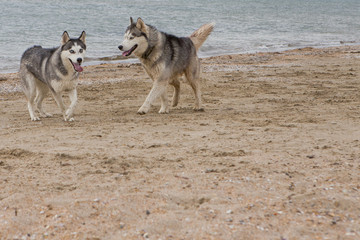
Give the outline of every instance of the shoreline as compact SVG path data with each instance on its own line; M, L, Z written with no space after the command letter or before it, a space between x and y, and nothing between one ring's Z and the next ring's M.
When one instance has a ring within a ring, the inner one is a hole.
M321 239L360 239L360 184L359 170L360 148L360 45L322 49L306 48L280 52L220 56L201 59L202 69L201 84L204 112L193 112L194 95L190 86L182 80L179 107L171 108L169 114L158 114L160 101L155 102L148 113L141 116L137 114L153 83L139 64L104 64L86 67L80 77L74 122L64 122L59 109L51 95L44 99L44 109L54 116L35 122L30 121L25 98L21 92L0 93L0 239L144 239ZM6 81L0 81L0 87L18 81L16 74L6 75ZM172 88L168 87L168 95L172 96Z
M207 59L220 58L229 56L238 57L244 57L252 55L268 55L270 56L276 54L283 54L295 52L303 50L318 51L330 51L334 50L341 51L341 49L347 49L351 50L352 49L356 50L360 48L360 45L343 45L341 46L321 47L317 48L311 47L298 48L281 51L276 51L247 53L218 55L214 56L199 58L202 60L203 64L207 64ZM0 73L0 94L9 92L20 92L21 90L19 86L15 81L19 81L18 72L14 72L10 73ZM128 65L138 65L141 63L135 58L131 58L129 59L119 60L104 62L99 62L95 64L84 65L84 69L91 69L96 68L100 66ZM80 84L87 84L85 79L83 75L87 73L80 75ZM113 82L117 80L109 80ZM113 77L116 78L116 76Z
M260 53L268 53L283 52L306 48L322 49L325 48L334 48L352 46L359 46L360 43L355 41L340 41L339 44L324 45L304 46L293 46L284 47L280 49L272 49L267 51L263 49L261 50L251 50L240 52L233 52L212 54L202 53L198 54L201 59L213 57L217 57L231 55L257 54ZM131 58L124 57L120 54L121 55L117 55L98 57L93 57L87 58L91 60L87 60L85 57L85 62L84 66L91 66L105 64L118 64L139 63L138 59L135 57L129 57ZM9 74L18 73L11 70L4 72L0 72L0 76L3 74Z

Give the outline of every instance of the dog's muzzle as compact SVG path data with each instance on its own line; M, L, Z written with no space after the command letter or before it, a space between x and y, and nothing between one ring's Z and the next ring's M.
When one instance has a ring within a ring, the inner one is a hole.
M124 47L121 45L118 46L118 47L120 51L124 51L122 54L122 55L126 57L130 56L133 52L138 46L136 43L130 50L125 51L124 50Z
M72 62L71 59L69 59L74 68L75 71L77 72L81 72L83 71L83 67L82 69L81 64L83 59L81 58L77 58L77 62Z

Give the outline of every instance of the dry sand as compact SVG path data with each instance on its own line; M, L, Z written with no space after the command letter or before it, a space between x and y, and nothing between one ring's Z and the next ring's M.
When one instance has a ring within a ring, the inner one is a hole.
M74 122L64 122L54 100L49 96L44 103L44 108L55 115L51 118L45 118L38 122L30 122L24 95L18 91L18 74L0 74L0 239L288 239L360 239L360 46L345 46L333 48L315 49L310 48L274 53L261 53L214 57L202 59L203 73L201 79L205 112L192 111L194 98L191 88L183 83L179 107L171 110L167 115L158 115L159 101L148 114L141 116L136 113L151 88L151 81L139 64L106 64L86 67L80 78L79 99ZM169 97L173 93L169 86Z

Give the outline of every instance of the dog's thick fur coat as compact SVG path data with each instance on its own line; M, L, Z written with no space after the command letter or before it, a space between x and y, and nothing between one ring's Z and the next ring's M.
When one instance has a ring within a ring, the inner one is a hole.
M214 28L214 23L209 23L202 26L188 37L178 37L159 31L153 26L145 24L143 20L139 17L135 23L130 17L130 24L127 29L124 36L124 40L119 47L125 57L133 54L139 58L145 70L153 81L153 86L145 101L138 111L139 114L144 114L148 112L155 99L161 97L161 107L159 113L169 113L169 108L166 90L167 84L171 84L174 88L172 104L173 107L177 106L179 101L180 85L179 77L184 74L195 94L195 105L194 109L199 111L203 110L202 105L199 79L200 69L200 63L197 56L197 52Z
M79 72L83 71L81 65L85 56L86 47L85 38L85 32L83 31L80 37L76 39L71 39L66 31L62 34L61 42L61 46L57 48L47 49L40 46L35 46L28 49L23 54L21 59L19 75L20 75L23 90L28 102L28 108L31 120L36 121L40 120L35 111L36 110L39 112L41 117L48 117L52 115L45 112L42 107L42 101L50 90L60 108L65 121L74 121L73 112L77 102L77 91L76 89ZM71 103L66 111L62 96L65 91L69 92L69 96Z

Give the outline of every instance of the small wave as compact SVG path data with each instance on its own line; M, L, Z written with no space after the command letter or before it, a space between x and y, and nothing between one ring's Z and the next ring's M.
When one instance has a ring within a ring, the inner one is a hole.
M340 44L355 44L358 42L354 41L340 41Z
M106 61L104 62L110 61L127 60L130 58L135 58L133 57L125 57L121 55L115 55L111 56L97 57L87 57L86 56L85 61L89 62L98 61Z

